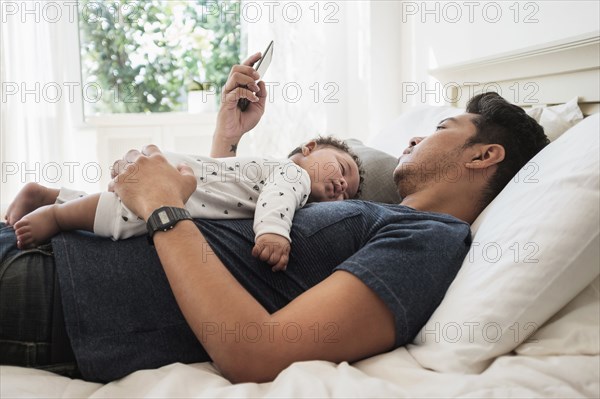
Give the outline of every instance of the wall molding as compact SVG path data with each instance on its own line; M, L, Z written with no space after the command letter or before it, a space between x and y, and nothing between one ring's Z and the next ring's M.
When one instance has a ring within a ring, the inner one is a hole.
M486 88L500 88L502 92L512 94L514 98L504 95L512 102L523 105L550 104L564 102L577 96L582 103L600 103L600 31L595 31L580 35L555 41L458 64L437 68L428 72L446 86L453 94L448 102L454 105L461 105L466 101L464 92L475 93Z

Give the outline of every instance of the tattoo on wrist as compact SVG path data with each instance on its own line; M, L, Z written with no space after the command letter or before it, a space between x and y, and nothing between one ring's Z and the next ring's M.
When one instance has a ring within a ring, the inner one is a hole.
M235 154L237 150L237 142L236 144L232 144L230 149L230 153L231 152Z

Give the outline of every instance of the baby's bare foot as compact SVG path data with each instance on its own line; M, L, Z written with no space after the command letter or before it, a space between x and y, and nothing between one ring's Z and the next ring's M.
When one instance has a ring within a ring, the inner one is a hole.
M26 249L35 247L46 242L60 231L60 227L56 219L55 210L58 205L47 205L39 208L21 218L14 226L17 239L17 247L20 249Z
M45 187L36 183L27 183L17 195L13 202L9 206L5 218L8 224L13 226L24 216L37 209L43 206L53 204L58 196L59 190Z

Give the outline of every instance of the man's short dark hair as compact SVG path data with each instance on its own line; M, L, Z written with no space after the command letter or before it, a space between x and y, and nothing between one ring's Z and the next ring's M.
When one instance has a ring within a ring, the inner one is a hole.
M355 154L345 142L332 136L319 136L313 140L316 142L317 146L323 146L335 148L350 155L357 165L359 174L359 184L357 192L353 199L359 198L361 193L361 189L364 181L364 169L362 168L362 164L359 157ZM299 146L292 150L288 156L289 158L298 153L302 153L302 148L303 147Z
M499 163L496 171L490 179L481 199L481 209L485 208L502 190L526 163L530 160L549 143L542 127L520 107L509 103L495 92L487 92L475 96L468 102L466 112L479 115L472 120L476 128L476 133L465 144L465 148L475 144L498 144L503 146L505 150L505 159Z

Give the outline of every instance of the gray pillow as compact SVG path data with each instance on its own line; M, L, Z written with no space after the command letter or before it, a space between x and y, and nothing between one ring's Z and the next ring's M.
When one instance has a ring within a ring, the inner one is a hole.
M396 204L400 203L401 199L393 180L393 172L398 163L397 158L386 153L364 145L361 141L354 139L349 139L345 141L361 160L364 171L364 180L360 199L385 203Z

